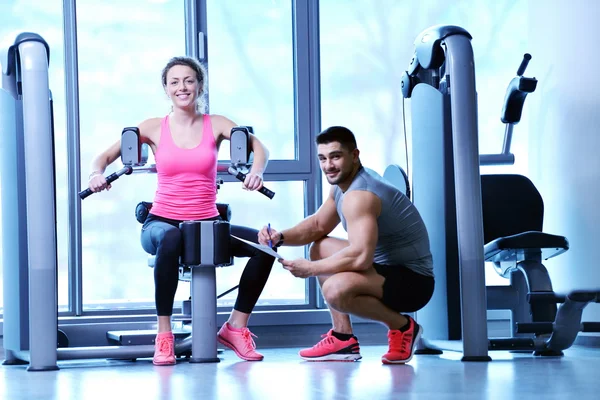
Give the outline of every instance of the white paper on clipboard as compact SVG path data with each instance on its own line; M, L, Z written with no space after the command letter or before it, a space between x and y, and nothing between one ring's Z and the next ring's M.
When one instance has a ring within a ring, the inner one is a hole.
M267 246L255 243L236 236L235 235L231 235L231 237L235 238L252 246L262 251L267 254L272 256L276 259L282 259L284 258L271 248Z

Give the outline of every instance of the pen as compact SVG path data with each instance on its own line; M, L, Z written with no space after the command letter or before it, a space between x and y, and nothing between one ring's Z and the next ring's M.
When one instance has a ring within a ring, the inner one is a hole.
M271 230L270 223L268 223L267 230L269 235L269 239L268 243L270 248L272 248L272 240L270 239L271 235Z

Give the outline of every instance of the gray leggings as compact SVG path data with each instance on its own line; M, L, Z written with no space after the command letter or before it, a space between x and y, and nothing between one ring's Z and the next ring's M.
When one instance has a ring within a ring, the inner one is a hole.
M149 214L143 225L141 235L141 243L144 250L148 253L156 256L154 270L156 310L158 316L168 316L172 315L174 299L178 284L178 277L179 257L181 253L182 239L178 224L183 221L173 220ZM238 293L234 309L244 313L251 313L266 283L275 260L274 258L247 244L237 239L231 238L231 244L232 256L237 257L250 257L240 278ZM247 227L231 225L231 234L256 243L258 231ZM206 220L221 220L220 216Z

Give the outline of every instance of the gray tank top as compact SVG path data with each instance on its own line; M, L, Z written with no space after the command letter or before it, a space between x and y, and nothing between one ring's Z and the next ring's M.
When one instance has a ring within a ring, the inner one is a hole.
M372 170L362 167L358 172L348 189L344 193L337 185L334 190L334 197L338 214L341 220L343 227L347 232L345 219L342 212L343 199L346 194L355 190L361 190L371 192L380 198L382 204L381 213L378 219L378 240L374 255L374 263L385 265L402 265L420 274L433 277L433 263L428 234L424 223L418 211L412 202L399 190Z

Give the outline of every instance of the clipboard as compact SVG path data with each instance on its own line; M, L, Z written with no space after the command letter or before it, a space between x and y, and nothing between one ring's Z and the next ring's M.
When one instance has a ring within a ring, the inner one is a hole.
M284 258L271 248L267 246L255 243L241 238L234 235L231 235L231 237L239 240L252 246L273 257L277 260L279 259L283 259Z

